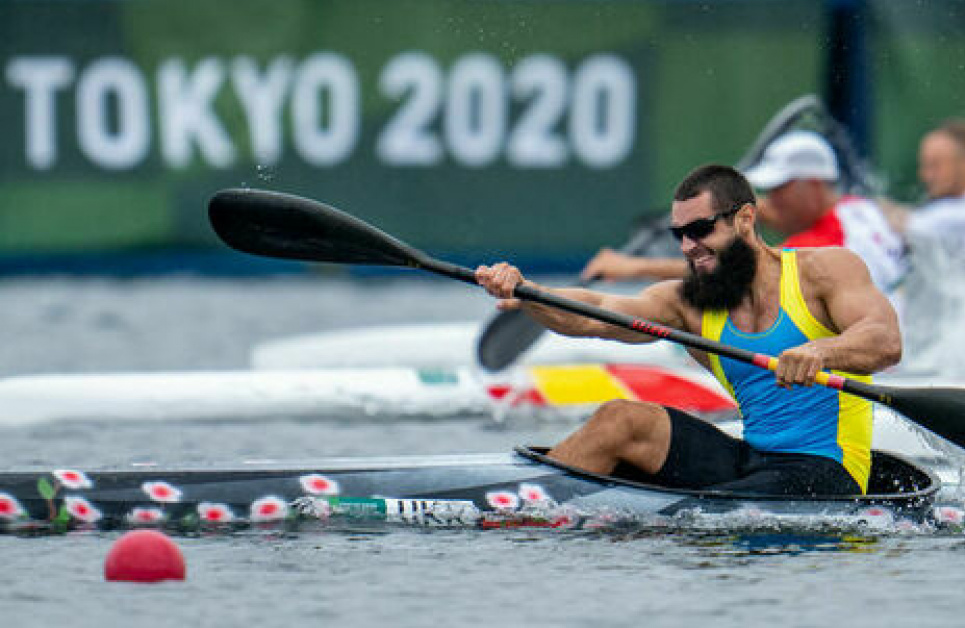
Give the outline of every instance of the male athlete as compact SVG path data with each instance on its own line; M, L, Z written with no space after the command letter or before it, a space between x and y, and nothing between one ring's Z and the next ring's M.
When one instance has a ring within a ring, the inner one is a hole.
M595 473L609 474L619 465L634 465L661 485L685 488L718 488L750 493L789 495L852 495L866 492L871 463L872 407L868 401L813 384L819 370L837 370L868 382L869 374L897 363L902 355L897 315L886 297L873 285L867 267L854 252L837 247L780 250L766 245L754 230L757 211L753 190L741 174L728 166L708 165L692 171L677 188L672 206L671 228L691 269L688 278L655 283L635 296L616 296L580 289L541 289L780 359L776 372L697 351L691 352L702 365L712 371L738 402L744 424L743 440L732 438L709 424L673 408L648 403L617 400L605 403L585 424L550 451L551 458ZM476 269L477 281L500 300L499 308L522 308L550 329L571 336L597 336L632 343L652 342L654 338L556 309L511 298L514 287L525 280L517 268L503 263Z

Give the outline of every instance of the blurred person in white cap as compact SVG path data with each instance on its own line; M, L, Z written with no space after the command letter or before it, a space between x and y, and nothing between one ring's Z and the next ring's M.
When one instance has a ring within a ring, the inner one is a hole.
M852 195L843 195L835 188L840 172L834 151L826 140L816 132L798 130L790 132L775 140L765 151L760 161L744 172L748 181L765 195L759 204L762 223L787 237L781 246L787 248L841 246L856 252L868 267L875 284L886 293L894 289L906 273L905 247L900 237L891 226L881 208L870 199Z

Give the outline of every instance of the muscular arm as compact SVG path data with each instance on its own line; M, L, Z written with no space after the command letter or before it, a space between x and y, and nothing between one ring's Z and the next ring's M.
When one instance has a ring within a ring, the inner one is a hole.
M685 327L683 312L678 290L679 282L661 282L650 286L635 296L612 295L579 288L548 288L524 279L517 269L507 264L501 263L492 267L480 266L476 272L477 281L493 295L501 299L499 303L500 310L521 308L547 328L563 335L597 337L632 343L652 342L655 338L551 307L512 298L513 288L522 281L538 289L592 305L680 329Z
M835 247L802 252L800 256L802 287L810 304L816 299L824 309L814 312L837 336L813 340L801 346L786 350L779 358L777 376L781 383L809 384L817 370L840 370L860 374L870 374L896 364L901 358L902 346L897 314L885 295L874 286L867 268L857 255L846 249Z

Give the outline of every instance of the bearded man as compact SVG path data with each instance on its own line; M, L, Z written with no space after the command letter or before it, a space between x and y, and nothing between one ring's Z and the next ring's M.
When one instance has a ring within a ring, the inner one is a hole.
M756 231L757 208L752 188L741 174L729 166L710 165L695 169L678 185L671 210L671 229L690 268L688 277L655 283L634 296L617 296L581 289L540 289L716 340L754 352L778 357L776 372L694 350L690 354L717 377L738 403L743 421L743 439L733 438L710 424L674 408L650 403L616 400L604 403L584 425L552 449L549 455L560 462L602 475L632 466L647 481L669 487L699 489L712 487L745 493L779 495L853 495L866 493L871 463L872 408L870 402L813 384L818 371L829 370L868 382L872 373L898 363L902 354L897 315L886 297L874 286L867 267L855 253L840 247L781 249L766 246ZM631 343L653 342L655 338L512 297L514 288L523 281L536 287L508 263L478 267L475 278L506 309L521 308L551 330L567 335L599 337Z

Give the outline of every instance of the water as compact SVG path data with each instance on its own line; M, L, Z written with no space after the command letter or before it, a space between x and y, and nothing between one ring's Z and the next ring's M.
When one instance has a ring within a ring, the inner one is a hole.
M141 585L103 582L103 560L117 533L81 533L45 538L0 538L0 626L149 626L330 625L363 626L487 625L524 626L678 626L708 623L717 626L779 625L803 626L955 625L965 609L958 584L965 575L965 535L916 531L750 530L707 529L685 533L654 529L616 530L604 533L515 530L502 531L393 529L380 531L351 531L177 538L189 566L187 582ZM0 373L245 368L251 345L271 338L358 325L481 319L490 313L491 302L464 285L408 278L354 283L336 278L232 281L183 278L126 282L62 279L0 282L0 328L5 330ZM535 425L501 430L479 421L348 424L281 421L273 423L63 424L0 429L0 459L4 468L26 465L88 466L143 460L175 463L264 458L504 451L516 443L551 443L565 428Z

